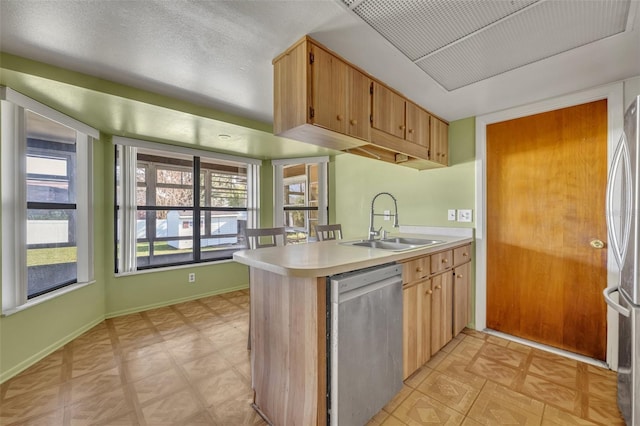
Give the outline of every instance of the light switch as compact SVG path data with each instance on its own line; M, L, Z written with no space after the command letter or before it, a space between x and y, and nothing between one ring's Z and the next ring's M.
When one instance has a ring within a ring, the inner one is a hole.
M457 221L460 222L472 222L472 210L470 209L459 209L457 213Z
M456 219L456 210L454 209L449 209L448 212L448 221L455 221Z

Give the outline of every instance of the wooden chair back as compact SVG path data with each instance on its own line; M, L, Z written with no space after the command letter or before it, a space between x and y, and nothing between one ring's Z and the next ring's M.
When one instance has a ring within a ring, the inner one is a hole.
M273 228L249 228L245 229L245 236L248 248L251 249L280 246L286 245L286 232L284 227L277 227Z
M342 239L342 233L341 224L331 224L327 225L316 225L315 227L318 240L319 241L331 240L335 240Z

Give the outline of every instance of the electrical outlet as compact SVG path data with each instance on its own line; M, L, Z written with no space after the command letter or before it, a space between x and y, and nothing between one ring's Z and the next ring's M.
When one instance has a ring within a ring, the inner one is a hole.
M455 221L456 219L456 210L454 209L449 209L448 212L448 221Z
M389 221L390 219L390 210L384 210L384 219L385 221Z
M197 280L196 279L195 273L189 273L188 276L188 281L189 283L193 283Z
M472 210L470 209L460 209L459 211L458 209L458 214L457 218L458 222L472 222Z

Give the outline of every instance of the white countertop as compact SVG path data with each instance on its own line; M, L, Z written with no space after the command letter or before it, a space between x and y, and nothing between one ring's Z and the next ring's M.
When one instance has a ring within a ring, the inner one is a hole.
M397 252L393 251L346 245L342 243L355 240L328 241L307 243L240 251L234 253L234 260L243 264L282 275L302 277L323 277L383 264L412 258L442 251L457 246L473 242L473 238L469 236L456 236L421 234L393 233L392 236L412 237L439 240L444 242L426 247Z

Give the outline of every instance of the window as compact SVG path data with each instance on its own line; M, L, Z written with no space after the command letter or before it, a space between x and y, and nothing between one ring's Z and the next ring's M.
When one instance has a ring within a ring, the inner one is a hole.
M122 273L145 269L227 259L231 259L234 251L246 248L243 231L249 221L252 227L256 222L258 160L246 159L202 151L179 148L124 138L114 138L116 149L116 221L116 273Z
M51 295L68 286L91 281L93 276L91 236L89 227L92 215L90 199L91 177L91 152L90 137L99 137L98 132L37 102L7 88L2 88L2 126L3 264L3 312L7 313L45 295Z
M315 158L300 159L274 160L275 212L275 226L284 226L287 231L287 243L294 243L304 242L315 239L315 224L327 224L327 157L313 157Z

